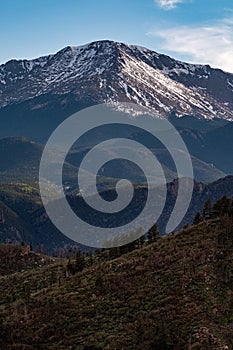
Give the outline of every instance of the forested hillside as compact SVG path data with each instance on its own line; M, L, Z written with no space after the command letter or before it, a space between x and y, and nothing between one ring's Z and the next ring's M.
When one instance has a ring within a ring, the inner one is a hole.
M214 207L206 205L198 224L174 234L162 237L150 235L147 241L142 240L136 246L120 251L105 250L94 255L83 256L79 252L75 258L71 253L70 260L56 261L51 265L42 266L25 271L11 273L0 279L1 320L1 349L77 349L100 349L191 350L223 350L232 349L233 314L233 229L232 200L223 197Z

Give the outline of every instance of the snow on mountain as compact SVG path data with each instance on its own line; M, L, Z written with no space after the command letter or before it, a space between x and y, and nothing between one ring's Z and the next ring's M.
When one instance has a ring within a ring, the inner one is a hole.
M13 103L17 103L45 94L61 95L71 93L75 95L79 101L87 97L95 103L99 103L107 101L124 101L133 102L150 107L157 111L163 116L167 116L174 110L178 116L188 114L211 119L216 117L233 120L233 75L207 66L184 63L139 46L131 46L106 40L91 43L83 46L65 48L55 54L31 60L12 60L0 66L0 108Z

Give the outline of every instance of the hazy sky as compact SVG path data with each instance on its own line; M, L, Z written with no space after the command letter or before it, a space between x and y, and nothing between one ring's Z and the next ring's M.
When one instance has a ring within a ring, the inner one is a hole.
M63 47L70 45L79 45L101 39L109 39L122 42L141 45L172 56L179 59L197 63L207 63L225 70L233 72L233 0L97 0L2 0L0 16L0 64L12 58L32 58L56 52Z

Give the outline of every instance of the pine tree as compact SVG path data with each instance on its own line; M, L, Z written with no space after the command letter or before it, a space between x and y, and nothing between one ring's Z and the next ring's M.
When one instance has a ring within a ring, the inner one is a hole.
M139 239L139 244L140 248L144 245L145 241L145 237L143 234Z
M66 269L68 273L69 276L69 274L73 275L74 273L74 267L71 262L69 258L66 268Z
M195 225L199 224L202 220L202 216L200 212L198 212L195 216L194 220L193 221L193 225Z
M224 196L216 202L213 207L213 209L214 215L219 217L225 215L230 215L232 210L232 199L228 198L225 196Z
M159 237L159 233L158 228L156 222L150 229L148 232L147 236L148 240L148 242L149 244L153 242Z
M213 213L212 204L209 198L205 203L204 206L203 210L202 215L205 220L207 220L211 218Z
M82 271L84 269L85 265L85 260L83 254L79 251L77 251L75 263L75 271L78 272Z

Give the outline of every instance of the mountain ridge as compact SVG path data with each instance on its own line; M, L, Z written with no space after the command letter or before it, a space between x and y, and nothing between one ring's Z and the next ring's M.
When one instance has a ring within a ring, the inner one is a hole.
M5 183L0 185L0 215L4 215L4 219L0 224L0 241L5 242L10 239L13 242L19 242L23 241L28 244L32 243L34 247L44 246L46 252L53 253L55 248L69 247L77 244L69 239L56 229L48 218L42 205L39 193L38 188L25 184L9 184ZM129 210L124 211L120 216L114 215L110 217L108 215L104 216L99 215L100 212L90 211L81 197L74 194L67 196L69 203L74 211L80 217L96 226L103 225L103 219L106 227L112 227L121 220L122 225L129 221L129 217L134 218L136 214L142 207L145 200L146 190L146 186L136 186L135 191L134 202ZM191 224L197 212L202 212L205 201L209 200L213 203L225 195L231 198L233 195L233 176L228 176L208 185L201 183L194 183L194 190L190 207L182 222L179 226L180 228L187 224ZM158 226L161 233L164 233L164 229L173 209L179 186L177 179L167 184L167 200L162 214L158 221ZM112 200L116 193L114 188L108 189L101 193L106 200ZM90 250L86 247L82 246L81 250Z
M105 40L75 47L68 46L54 54L31 60L12 60L0 66L0 89L1 107L28 100L49 93L60 96L72 92L79 101L90 98L93 104L110 101L131 102L140 104L154 109L163 116L167 116L174 111L179 116L187 114L211 119L216 117L225 119L233 120L233 74L214 69L207 65L194 65L175 60L167 56L142 47Z

